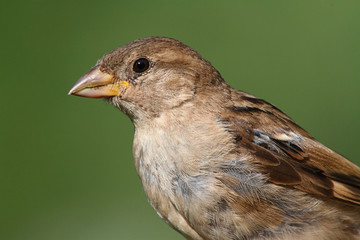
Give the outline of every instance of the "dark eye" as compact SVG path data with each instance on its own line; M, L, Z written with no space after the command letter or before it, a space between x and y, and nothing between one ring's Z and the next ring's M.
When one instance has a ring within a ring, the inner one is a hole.
M133 66L133 70L137 73L141 73L146 71L149 67L150 63L149 62L146 58L141 58L137 60L136 60Z

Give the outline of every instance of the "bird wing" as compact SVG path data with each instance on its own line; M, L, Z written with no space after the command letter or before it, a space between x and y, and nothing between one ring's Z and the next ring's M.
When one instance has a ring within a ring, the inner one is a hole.
M232 135L237 145L237 151L241 154L247 154L253 156L250 160L258 167L259 171L268 176L268 181L277 184L298 189L302 191L322 197L330 198L345 202L354 205L360 205L360 168L345 158L316 141L313 137L300 127L285 114L274 106L262 100L241 92L237 92L236 95L241 97L233 97L231 104L221 118L227 129Z

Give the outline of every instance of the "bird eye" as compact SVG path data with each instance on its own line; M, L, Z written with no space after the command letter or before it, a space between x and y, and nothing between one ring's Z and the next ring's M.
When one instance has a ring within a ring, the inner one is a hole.
M141 73L145 71L149 68L150 64L148 60L145 58L141 58L137 60L136 60L133 66L133 70L137 73Z

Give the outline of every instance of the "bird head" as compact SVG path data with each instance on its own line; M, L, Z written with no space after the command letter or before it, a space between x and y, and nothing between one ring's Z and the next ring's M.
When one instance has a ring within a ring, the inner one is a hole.
M151 37L137 40L114 50L102 57L91 70L81 77L75 84L69 92L69 95L74 95L91 98L105 98L112 104L127 114L133 120L151 118L158 116L164 111L175 108L183 104L192 100L199 91L205 87L211 87L221 84L223 81L220 75L210 63L204 59L195 51L181 42L173 39L161 37Z

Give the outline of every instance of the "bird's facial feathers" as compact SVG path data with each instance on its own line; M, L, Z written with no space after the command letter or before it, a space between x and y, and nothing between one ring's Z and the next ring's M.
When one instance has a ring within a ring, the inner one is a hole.
M155 37L133 42L117 49L103 56L92 70L81 77L69 93L75 95L93 98L107 98L108 101L126 113L132 120L141 118L144 119L152 118L160 115L163 111L177 107L193 98L198 85L212 85L218 83L221 77L208 61L204 60L200 55L189 47L178 41L172 39ZM210 77L212 73L216 73L214 77Z

